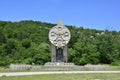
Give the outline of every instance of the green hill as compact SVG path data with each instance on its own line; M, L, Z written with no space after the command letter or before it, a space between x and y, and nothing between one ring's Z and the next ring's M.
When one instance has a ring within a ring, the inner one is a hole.
M25 21L16 22L4 21L0 21L0 66L6 66L12 63L19 64L21 63L26 64L30 64L41 65L45 63L46 62L50 61L50 55L51 51L50 43L48 39L48 33L50 29L51 28L57 24L54 24L43 22L28 20L30 21L25 20ZM113 64L120 65L120 32L115 31L111 31L105 30L106 31L91 29L85 29L82 27L78 27L66 25L66 27L68 27L71 33L71 39L68 45L69 49L68 48L69 54L69 62L73 62L78 65L91 64Z

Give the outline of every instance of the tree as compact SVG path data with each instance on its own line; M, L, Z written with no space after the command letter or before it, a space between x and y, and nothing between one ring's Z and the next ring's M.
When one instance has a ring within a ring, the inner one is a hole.
M3 30L0 26L0 45L1 45L6 42L6 40L5 36L3 32Z
M30 41L28 39L24 39L23 41L22 39L22 46L26 48L26 49L30 47L31 45Z
M34 57L35 62L33 63L40 64L44 64L46 62L50 62L50 45L46 43L41 43L36 50L37 50L37 53Z
M0 21L0 66L3 65L7 65L13 63L19 63L30 64L34 63L36 65L40 64L44 64L46 62L50 61L50 47L48 39L48 35L50 28L51 28L57 24L53 24L44 22L28 20L23 20L25 21L16 22ZM68 45L68 56L69 62L73 62L78 65L92 64L96 64L100 63L105 64L118 63L119 65L120 55L120 30L119 32L115 31L105 30L106 31L101 30L89 29L84 29L84 27L79 27L68 25L66 25L69 29L71 33L71 39Z

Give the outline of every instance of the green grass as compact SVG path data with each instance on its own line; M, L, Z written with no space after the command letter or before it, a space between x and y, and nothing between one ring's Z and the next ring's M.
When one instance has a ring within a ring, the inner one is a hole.
M1 67L0 68L0 73L7 72L31 72L31 71L32 70L9 70L9 68ZM32 71L33 72L34 72L36 71Z
M119 71L118 70L120 71L120 66L109 66L109 70Z
M52 74L48 75L49 74L45 75L41 75L27 76L23 76L9 77L4 77L6 76L0 77L0 80L120 80L120 74Z
M9 69L4 67L0 67L0 72L10 72L10 70Z

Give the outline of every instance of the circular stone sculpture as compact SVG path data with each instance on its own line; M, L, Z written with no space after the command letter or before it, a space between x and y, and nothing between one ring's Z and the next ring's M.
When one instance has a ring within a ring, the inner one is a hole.
M57 26L59 25L55 26L52 28L51 29L49 33L49 39L52 44L60 48L61 47L65 46L65 44L66 46L70 39L70 32L67 28L63 26Z

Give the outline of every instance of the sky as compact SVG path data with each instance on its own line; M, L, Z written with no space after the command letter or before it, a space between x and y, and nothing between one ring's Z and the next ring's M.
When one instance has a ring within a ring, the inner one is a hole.
M16 22L23 20L27 20L40 21L45 22L52 23L56 24L58 20L62 20L64 25L72 25L77 27L81 27L82 26L85 28L87 28L101 30L113 30L120 31L120 0L0 0L0 20L3 21L11 21Z

